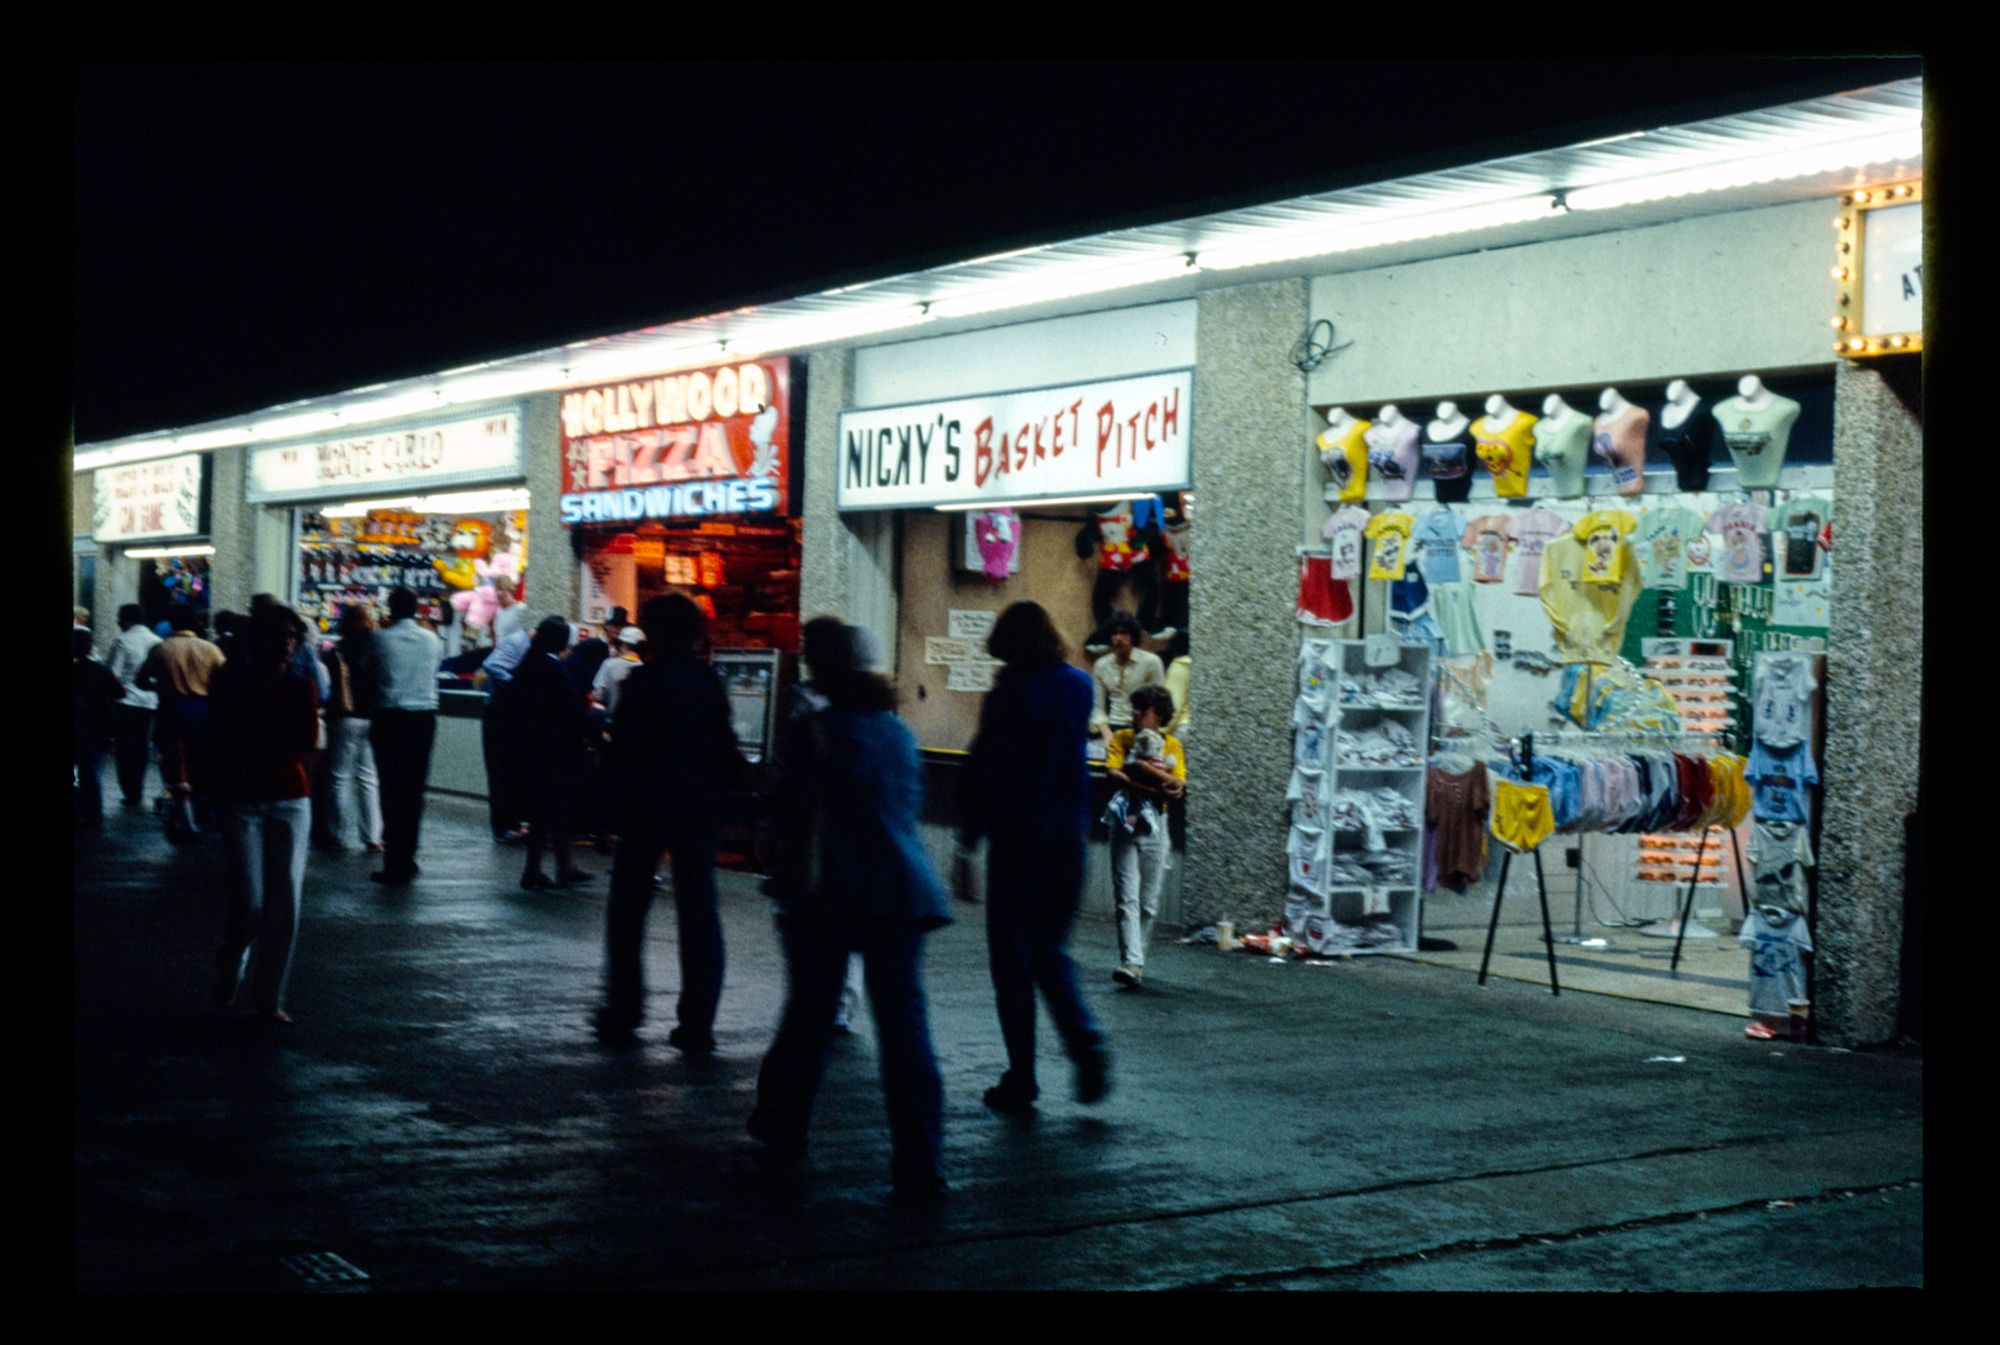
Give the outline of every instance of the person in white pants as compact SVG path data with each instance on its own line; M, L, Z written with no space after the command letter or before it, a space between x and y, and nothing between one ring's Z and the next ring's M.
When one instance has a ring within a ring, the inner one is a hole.
M1168 802L1184 794L1186 778L1185 756L1178 738L1163 733L1162 726L1174 716L1173 697L1164 687L1147 685L1131 692L1131 726L1111 736L1106 763L1107 774L1126 794L1125 818L1111 819L1111 863L1119 945L1119 964L1112 977L1124 988L1137 989L1142 983L1146 952L1158 914L1161 891L1171 849L1166 813ZM1149 731L1164 739L1160 756L1148 762L1131 754L1136 734Z
M372 617L365 608L355 604L341 611L339 642L322 655L328 675L329 693L326 708L329 756L328 774L333 816L329 830L335 844L344 850L364 842L370 851L381 852L383 824L379 786L370 738L366 689L357 684L355 673L375 626Z

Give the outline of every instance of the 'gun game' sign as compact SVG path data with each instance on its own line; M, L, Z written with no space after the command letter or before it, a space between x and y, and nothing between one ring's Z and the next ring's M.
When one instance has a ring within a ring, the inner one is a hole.
M1058 499L1130 492L1171 492L1191 487L1191 370L1177 370L1089 384L970 397L941 402L848 411L840 416L836 501L841 510L860 510Z

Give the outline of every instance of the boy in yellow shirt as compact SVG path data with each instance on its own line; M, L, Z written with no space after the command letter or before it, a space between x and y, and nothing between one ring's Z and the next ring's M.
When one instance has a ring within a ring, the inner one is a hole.
M1114 901L1117 916L1120 962L1112 978L1122 986L1136 989L1142 982L1145 954L1157 918L1160 893L1171 845L1163 812L1166 801L1184 796L1187 773L1183 748L1178 739L1162 729L1174 714L1173 697L1161 686L1142 686L1131 693L1132 726L1112 734L1106 762L1108 776L1120 786L1126 807L1120 811L1114 803L1111 831ZM1158 755L1146 758L1134 751L1143 734L1148 748L1159 737Z

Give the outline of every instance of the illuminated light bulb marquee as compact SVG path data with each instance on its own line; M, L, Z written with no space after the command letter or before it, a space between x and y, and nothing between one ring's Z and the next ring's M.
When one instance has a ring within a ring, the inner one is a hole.
M1923 347L1922 314L1923 294L1923 187L1920 181L1856 190L1840 196L1841 213L1832 220L1836 235L1831 277L1836 283L1836 310L1830 321L1834 353L1853 360L1922 351Z

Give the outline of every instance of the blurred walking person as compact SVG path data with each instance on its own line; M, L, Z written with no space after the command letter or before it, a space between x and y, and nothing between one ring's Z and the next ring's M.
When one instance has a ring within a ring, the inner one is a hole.
M119 635L113 641L105 663L123 687L123 696L115 711L117 777L125 807L137 807L143 803L149 753L148 736L154 714L158 707L157 693L139 688L135 678L155 645L161 640L147 627L141 605L129 602L118 609Z
M536 892L587 881L593 875L572 865L569 837L579 790L584 780L587 722L584 699L559 662L572 637L567 620L552 614L535 627L528 652L501 695L502 737L508 749L518 754L514 770L520 803L529 821L526 863L520 886ZM541 869L544 850L553 848L557 869L554 880Z
M103 749L113 730L112 709L123 699L124 689L109 668L93 656L93 638L87 626L73 625L72 641L73 759L77 777L76 820L80 829L91 830L101 825L103 814L101 771Z
M225 663L223 651L198 634L199 616L191 606L178 603L168 611L172 634L153 647L135 678L136 686L158 692L159 706L155 724L156 743L160 752L160 773L168 791L167 835L175 843L191 842L200 836L194 800L200 794L205 807L210 784L210 731L208 694L213 676Z
M1093 689L1091 678L1067 663L1067 650L1042 606L1020 601L1001 613L988 640L989 653L1003 664L982 706L980 726L965 767L959 844L954 864L954 886L961 900L974 900L973 851L982 835L988 841L987 880L989 963L1008 1061L1008 1071L983 1095L987 1107L1010 1115L1031 1112L1037 1098L1035 991L1039 989L1075 1066L1077 1100L1092 1105L1109 1094L1109 1050L1083 999L1066 943L1080 905L1090 793L1085 744L1092 735Z
M435 738L438 701L437 673L443 653L439 638L416 621L417 600L414 591L401 587L391 590L388 601L390 624L371 637L365 674L374 685L377 703L369 734L381 783L385 853L383 869L370 875L372 880L387 885L406 885L421 873L416 861L428 771Z
M321 655L331 692L324 708L328 733L330 837L337 849L350 850L359 842L372 852L383 852L383 818L378 776L369 735L374 691L361 676L376 623L366 607L358 604L343 608L338 625L339 639Z
M780 903L778 925L789 971L788 996L779 1028L759 1075L758 1100L748 1125L752 1135L787 1157L802 1158L851 956L860 956L877 1031L880 1074L891 1130L893 1194L901 1200L931 1200L942 1194L942 1085L930 1037L920 966L924 936L947 923L944 894L928 863L918 829L924 786L914 738L895 714L896 691L887 680L870 672L864 631L843 626L830 641L823 627L811 666L820 706L790 718L781 748L786 765L776 790L777 854L770 890Z
M481 742L488 788L490 826L496 844L515 844L525 841L527 833L522 823L523 811L518 803L516 781L518 754L511 749L504 732L502 703L506 689L532 643L532 632L521 631L496 644L481 666L487 697L482 718Z
M706 616L685 594L666 594L647 601L640 618L652 658L623 681L610 735L609 766L617 809L617 836L606 935L606 1001L592 1017L597 1036L607 1043L631 1042L644 1015L643 934L661 852L671 852L682 986L669 1044L697 1056L714 1051L713 1026L724 977L724 941L717 908L715 853L724 787L745 768L734 737L726 692L704 656Z
M212 711L217 748L218 782L227 820L231 899L216 967L214 999L224 1009L235 1000L248 968L256 1012L267 1022L287 1023L284 996L296 939L310 828L309 760L319 733L317 682L299 669L295 657L305 638L305 624L286 606L267 602L252 615L240 647L243 655L220 670L214 680Z

